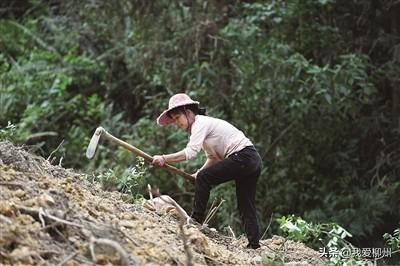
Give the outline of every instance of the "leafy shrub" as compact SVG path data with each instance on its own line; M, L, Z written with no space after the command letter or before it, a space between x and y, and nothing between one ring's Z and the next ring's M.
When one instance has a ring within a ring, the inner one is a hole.
M5 140L10 141L12 142L14 140L16 131L16 127L17 126L13 125L9 120L8 123L6 127L2 128L0 128L0 141L4 141Z
M394 252L400 250L400 228L394 230L393 234L385 233L383 236L385 240L387 245L392 248L392 249Z
M117 190L123 193L129 194L133 198L137 197L137 195L141 193L138 189L139 185L143 184L145 171L144 166L144 160L141 158L137 158L135 165L125 169L121 173L121 169L113 170L115 169L109 169L96 175L94 180L100 182L105 190L114 191L112 190Z
M307 222L300 217L292 215L287 217L283 216L277 220L283 233L285 233L289 239L302 242L320 251L321 255L325 255L326 249L335 251L336 256L328 256L330 265L364 265L362 258L356 257L342 256L342 251L347 250L352 251L355 247L345 239L353 236L342 227L336 223L322 224L315 224Z

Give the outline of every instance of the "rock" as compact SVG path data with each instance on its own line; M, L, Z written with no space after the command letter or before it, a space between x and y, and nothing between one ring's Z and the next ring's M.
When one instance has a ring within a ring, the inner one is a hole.
M28 264L32 265L33 263L33 261L31 257L32 253L30 251L28 247L23 246L15 249L10 253L10 256L14 258L23 264Z
M19 198L23 198L26 194L25 191L21 190L22 189L18 189L13 193L14 195L15 196Z
M38 201L40 206L45 208L50 207L55 205L55 199L54 201L53 197L46 193L43 193L43 194L39 196Z
M2 214L8 217L15 217L16 215L17 210L15 206L11 204L6 201L0 201L0 214Z
M136 223L132 221L128 220L123 220L119 222L119 225L125 227L130 228L134 228L136 227Z
M262 257L260 256L256 256L250 261L253 263L259 265L262 261Z

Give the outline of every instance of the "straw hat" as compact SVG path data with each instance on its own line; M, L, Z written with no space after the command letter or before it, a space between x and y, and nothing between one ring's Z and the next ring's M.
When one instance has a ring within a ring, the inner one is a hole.
M174 122L173 121L168 115L168 112L178 107L195 104L197 105L201 104L197 101L193 101L187 94L183 93L179 93L174 95L169 99L169 104L167 109L162 112L157 119L157 123L162 126L165 126Z

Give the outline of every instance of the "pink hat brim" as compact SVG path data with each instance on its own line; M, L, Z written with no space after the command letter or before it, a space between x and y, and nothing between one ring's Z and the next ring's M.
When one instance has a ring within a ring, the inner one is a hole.
M157 124L161 125L162 126L166 126L172 123L173 122L171 118L168 117L167 112L170 110L164 110L159 116L157 119Z
M166 126L174 122L173 121L167 114L170 111L176 108L187 105L195 104L199 105L199 103L198 101L194 101L191 103L187 103L180 105L175 106L172 108L165 110L161 113L157 119L157 124L161 125L162 126Z

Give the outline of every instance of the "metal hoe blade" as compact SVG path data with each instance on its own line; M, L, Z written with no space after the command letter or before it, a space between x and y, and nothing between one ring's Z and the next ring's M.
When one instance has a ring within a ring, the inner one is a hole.
M86 157L89 159L93 158L94 155L98 144L99 138L100 140L101 135L104 131L105 130L101 127L98 127L93 135L89 144L86 151Z

